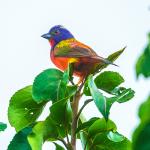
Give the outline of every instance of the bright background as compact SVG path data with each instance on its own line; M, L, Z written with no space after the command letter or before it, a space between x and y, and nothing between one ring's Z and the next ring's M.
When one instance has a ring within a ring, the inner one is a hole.
M116 62L121 67L109 67L108 70L118 71L125 79L124 86L133 88L136 92L134 99L124 104L114 104L111 110L110 118L117 123L119 132L130 138L134 128L135 128L138 123L137 113L137 109L140 103L148 97L149 91L150 81L146 81L141 77L137 82L135 75L135 63L138 57L141 53L147 41L147 34L150 30L150 1L146 0L68 0L23 0L25 1L17 0L6 0L4 1L0 0L0 16L1 20L0 33L0 92L0 121L8 124L8 127L5 132L0 133L0 150L6 150L9 143L15 133L14 129L10 127L7 117L7 110L10 98L15 91L32 83L35 76L45 69L50 68L55 66L49 61L49 50L50 48L48 42L40 37L44 33L45 33L54 25L61 24L72 31L77 39L92 47L99 55L105 57L117 50L127 45L127 49ZM94 105L90 104L84 112L88 119L93 116L101 116ZM43 149L44 150L52 150L54 149L53 145L45 143ZM45 117L48 113L48 106L43 115ZM82 146L78 145L78 150L80 150Z

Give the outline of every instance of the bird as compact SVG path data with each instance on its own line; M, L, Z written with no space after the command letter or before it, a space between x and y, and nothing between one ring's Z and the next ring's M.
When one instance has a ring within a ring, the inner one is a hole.
M74 36L68 29L61 25L55 25L50 29L48 33L44 34L41 36L49 41L51 47L50 54L51 61L55 64L56 67L63 71L65 71L68 67L69 64L73 64L73 75L79 77L79 82L77 83L81 83L89 74L93 73L96 67L100 64L111 64L116 66L118 65L114 64L110 61L98 55L92 48L85 44L77 40Z

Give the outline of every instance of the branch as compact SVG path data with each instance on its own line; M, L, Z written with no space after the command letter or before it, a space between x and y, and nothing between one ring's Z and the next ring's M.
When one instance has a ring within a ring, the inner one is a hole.
M83 105L79 111L77 115L77 121L82 111L88 103L92 102L93 100L94 99L89 99L85 101Z

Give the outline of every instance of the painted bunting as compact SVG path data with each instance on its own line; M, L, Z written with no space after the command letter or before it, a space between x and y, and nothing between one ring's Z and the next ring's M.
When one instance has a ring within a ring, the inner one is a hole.
M50 56L52 61L59 69L64 71L65 70L67 69L69 63L73 63L73 68L74 72L73 74L79 77L82 82L82 79L93 71L100 63L103 64L109 64L116 65L102 57L97 55L97 54L93 49L86 45L76 40L72 33L64 27L60 25L56 25L50 29L48 33L42 35L42 37L48 40L51 46Z

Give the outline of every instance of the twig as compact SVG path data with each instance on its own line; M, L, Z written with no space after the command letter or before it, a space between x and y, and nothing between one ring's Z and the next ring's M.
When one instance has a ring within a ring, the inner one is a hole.
M77 119L78 119L82 111L86 105L92 101L93 101L93 99L89 99L85 101L83 105L80 109L77 115Z
M71 84L74 85L75 85L73 81L74 80L70 80Z
M86 75L84 79L83 80L83 81L79 87L78 92L80 92L86 81L87 77Z

